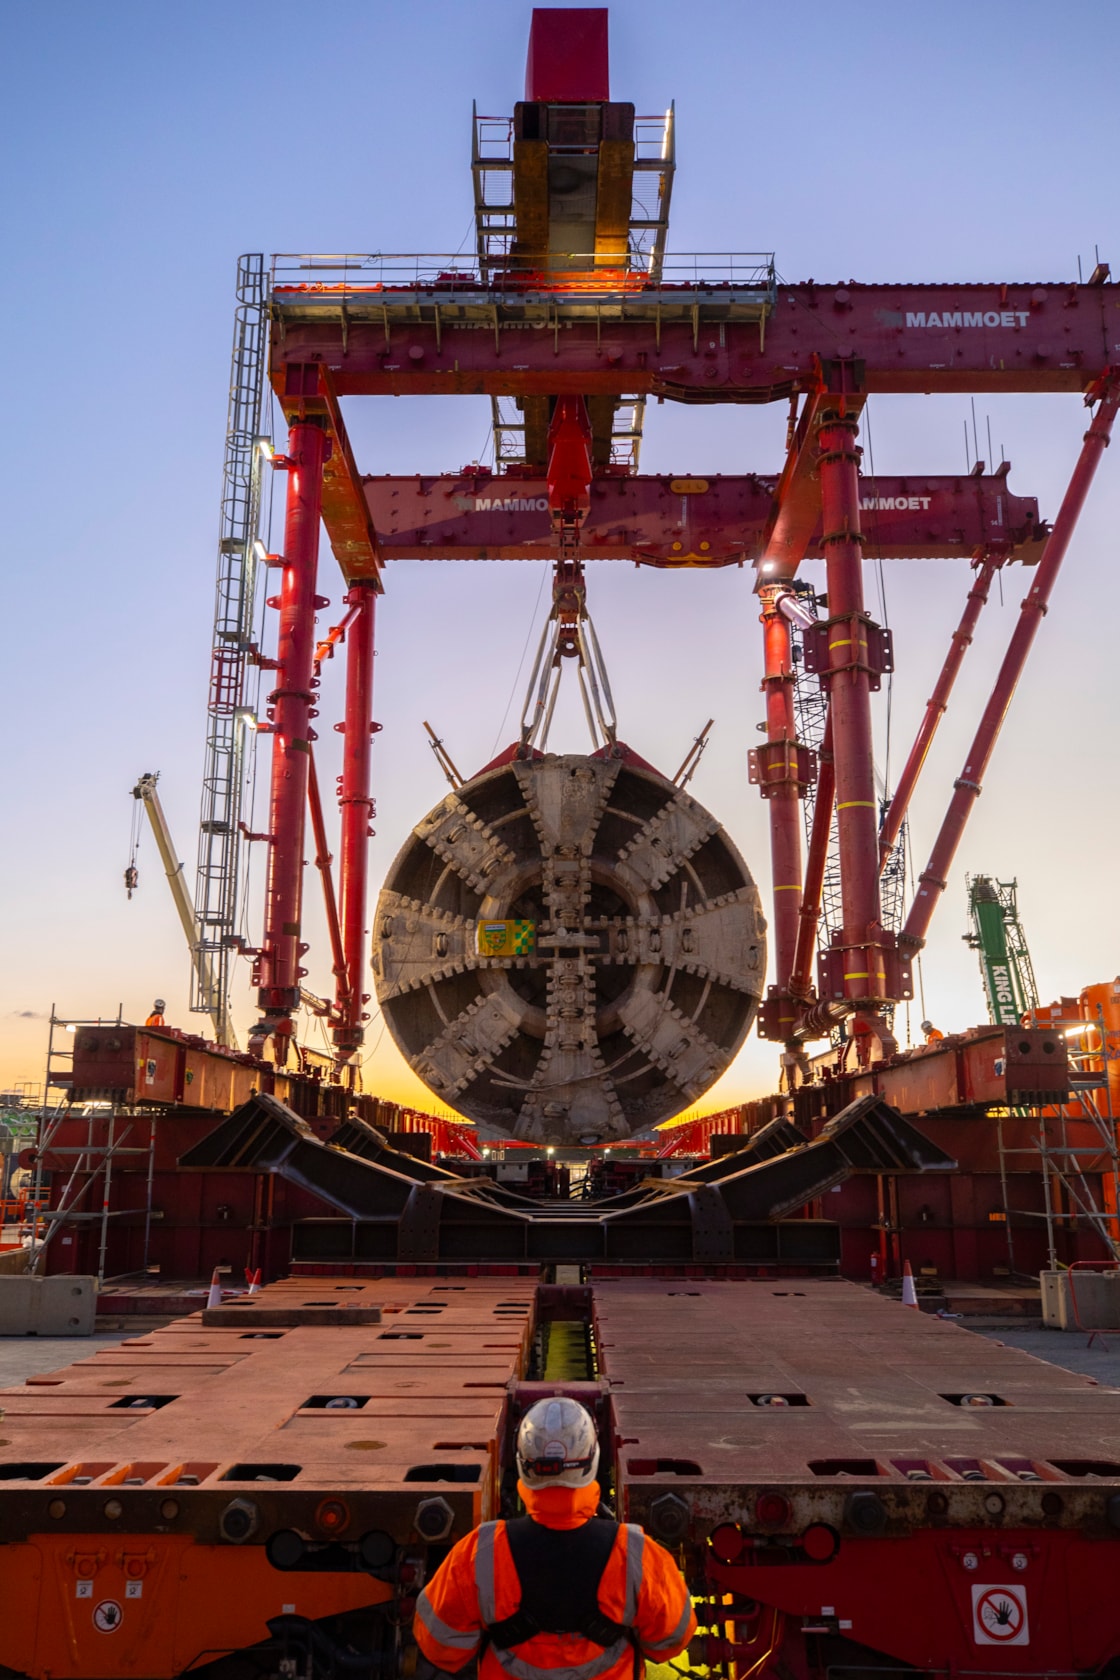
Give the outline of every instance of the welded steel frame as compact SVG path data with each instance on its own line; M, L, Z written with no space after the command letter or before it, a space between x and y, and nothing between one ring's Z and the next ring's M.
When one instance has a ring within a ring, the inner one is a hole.
M513 248L517 230L513 191L514 173L514 119L481 115L475 104L472 108L472 174L475 214L475 242L479 276L490 283L517 266ZM663 115L635 115L632 200L630 214L627 264L656 280L662 276L675 166L675 108L671 105ZM645 396L620 396L611 423L611 466L636 473L644 428ZM515 402L496 394L491 398L493 455L496 470L526 464L526 425ZM595 267L595 253L588 253L587 267Z
M769 799L780 837L774 858L797 879L775 883L790 891L791 915L784 921L778 908L781 977L763 1035L793 1043L825 1032L837 1019L853 1015L862 1059L871 1053L870 1040L878 1039L887 1053L892 1047L888 1011L893 1003L910 995L909 957L925 937L915 937L915 908L901 940L885 927L880 895L880 817L871 758L870 694L892 662L888 636L867 617L862 596L858 419L867 393L854 388L859 372L846 366L826 370L836 389L821 388L804 405L778 495L758 579L769 646L763 687L769 692L766 771L756 777L772 797L783 774L774 752L785 753L786 778L797 799L812 777L800 762L791 692L793 671L789 638L772 608L820 521L831 617L806 631L805 664L818 672L829 694L831 770L837 788L814 825L817 852L828 844L823 819L835 810L839 848L842 927L822 956L820 994L815 1006L805 969L805 930L820 911L815 875L821 861L810 842L816 900L806 893L800 875L800 837L792 800ZM1029 646L1072 529L1116 407L1116 380L1105 375L1094 390L1103 398L1057 524L1047 540L1029 602L1028 629L1014 637L1014 677L1003 674L997 730ZM891 832L901 819L985 597L994 557L987 555L908 762L900 795L887 815ZM302 414L321 397L317 368L300 371ZM333 374L330 424L343 439ZM994 743L991 705L987 717L988 753Z
M1084 285L779 285L772 256L665 259L672 112L661 149L657 216L644 218L651 245L613 227L586 260L565 249L551 269L538 189L525 187L528 223L518 230L520 122L477 117L472 154L476 212L477 260L414 255L280 256L273 259L271 379L290 423L322 423L350 465L342 477L350 520L357 486L339 404L347 395L468 393L489 396L494 406L495 457L502 461L506 431L528 440L528 422L507 417L503 404L533 405L539 432L542 399L609 409L650 396L698 404L792 400L788 453L756 566L764 632L767 740L752 756L752 778L769 801L778 980L760 1018L760 1031L793 1047L848 1017L861 1063L895 1048L888 1024L893 1003L911 995L910 959L923 942L937 868L951 856L978 783L965 774L903 933L885 927L881 882L912 791L986 593L974 589L894 800L882 813L874 784L870 696L894 664L889 632L870 618L863 599L859 426L863 405L872 392L1085 391L1104 397L977 739L987 762L1112 417L1102 420L1117 390L1108 307L1116 291L1101 263ZM781 602L814 539L825 556L829 616L801 632L804 670L817 675L828 702L828 763L818 766L797 734L792 635ZM807 971L834 820L839 868L840 924L819 954L819 993L815 999ZM590 509L590 495L561 518L550 473L544 503L565 555ZM798 805L818 773L821 777L803 880ZM532 44L527 101L547 105L559 84L572 102L581 84L535 79ZM339 500L331 491L323 514L338 553ZM271 874L292 842L273 821ZM987 585L996 538L973 547ZM596 81L593 103L609 108L605 58ZM600 446L595 469L633 470L634 458L604 463ZM575 124L570 133L586 152L592 132ZM365 505L370 554L378 536ZM514 469L531 465L524 443Z
M706 404L777 401L827 388L844 366L867 393L1084 392L1114 359L1111 313L1118 287L1103 274L1082 284L779 285L771 253L667 254L656 282L641 267L626 277L549 286L539 277L488 285L456 255L383 253L316 256L288 252L272 259L272 308L285 331L273 337L272 380L282 402L302 393L299 370L311 364L328 368L339 396L425 394L624 396L633 393Z

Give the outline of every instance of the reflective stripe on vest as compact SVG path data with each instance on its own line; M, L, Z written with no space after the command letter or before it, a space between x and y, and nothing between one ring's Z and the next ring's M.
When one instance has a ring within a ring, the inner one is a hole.
M451 1626L440 1618L433 1608L426 1594L422 1592L417 1600L415 1614L430 1635L443 1646L473 1654L480 1641L480 1633L472 1630L462 1631Z
M621 1638L603 1650L601 1654L577 1666L540 1668L496 1646L490 1647L502 1670L514 1680L595 1680L620 1661L631 1648L631 1639ZM492 1521L479 1526L475 1562L475 1582L479 1605L480 1620L485 1628L497 1623L494 1550L496 1534L501 1522ZM636 1619L643 1574L645 1536L642 1529L634 1525L621 1525L626 1536L626 1577L623 1625L631 1629Z
M690 1597L686 1595L681 1615L673 1633L664 1640L643 1644L643 1653L650 1657L654 1657L668 1653L676 1649L683 1638L691 1616L693 1607Z

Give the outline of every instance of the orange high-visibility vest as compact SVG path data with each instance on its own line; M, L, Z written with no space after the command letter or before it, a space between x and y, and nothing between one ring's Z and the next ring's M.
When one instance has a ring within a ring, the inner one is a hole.
M540 1632L507 1651L484 1641L485 1630L513 1616L521 1604L521 1589L503 1521L486 1523L458 1542L419 1597L413 1631L421 1651L437 1668L454 1673L483 1648L478 1680L551 1680L556 1670L578 1671L581 1680L632 1680L635 1646L643 1657L662 1664L683 1650L697 1629L688 1589L672 1557L635 1525L620 1525L598 1587L598 1605L604 1616L631 1631L605 1647L577 1633Z

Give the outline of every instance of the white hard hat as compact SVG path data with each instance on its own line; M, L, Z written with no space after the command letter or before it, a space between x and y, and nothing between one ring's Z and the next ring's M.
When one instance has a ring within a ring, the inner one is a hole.
M154 1010L162 1012L166 1008L165 1000L157 997L154 1001L153 1006Z
M599 1448L594 1421L586 1409L575 1400L563 1396L537 1401L524 1415L519 1428L517 1440L517 1459L520 1476L527 1485L534 1487L553 1485L580 1488L589 1485L596 1477L599 1459Z
M929 1031L933 1029L933 1023L929 1020L923 1020L920 1025L923 1032Z

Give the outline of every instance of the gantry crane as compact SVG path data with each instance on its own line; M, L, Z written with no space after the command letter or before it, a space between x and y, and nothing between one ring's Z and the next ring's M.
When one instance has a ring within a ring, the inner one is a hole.
M759 1033L795 1051L843 1021L861 1062L893 1051L889 1007L913 994L911 975L1120 403L1120 362L1113 323L1119 291L1101 262L1085 282L867 285L780 282L769 252L716 259L667 255L664 237L671 167L654 168L659 204L640 215L632 201L641 170L643 119L608 94L606 12L587 8L533 12L526 96L507 123L476 121L478 262L447 256L275 257L266 286L268 380L289 424L287 447L271 461L287 478L284 554L267 558L280 569L276 657L253 647L244 614L223 635L240 663L220 706L232 729L247 661L275 672L261 731L272 737L265 931L254 955L260 1029L284 1058L304 973L301 898L306 811L317 795L312 761L319 522L345 576L347 673L339 911L325 870L336 987L332 1016L339 1062L351 1058L362 1037L373 612L387 564L397 558L539 557L560 566L553 598L567 650L577 652L585 560L617 557L656 567L750 564L761 611L766 724L753 775L770 810L775 978L759 1014ZM859 418L872 393L1078 392L1095 412L1053 530L1042 525L1035 502L1009 493L1006 464L994 473L868 479L860 475ZM884 558L970 557L975 574L939 680L897 787L882 817L872 762L871 697L895 661L890 634L865 609L860 558L867 543ZM887 927L880 882L996 570L1015 558L1035 566L1011 640L904 925ZM685 403L790 402L787 457L781 473L722 477L642 477L617 443L617 414L649 396ZM343 423L343 399L423 394L484 394L499 404L497 430L523 429L497 447L498 474L477 466L446 477L363 477ZM828 616L804 630L805 668L818 679L828 712L818 753L798 736L788 604L803 558L825 562ZM840 919L813 966L825 863L835 823ZM237 840L233 797L203 830L221 838L225 892ZM252 552L252 475L242 472L250 518L228 539L245 565ZM487 149L513 185L499 204L488 187ZM803 863L800 805L813 783L817 794ZM662 120L660 165L672 165L672 115Z

